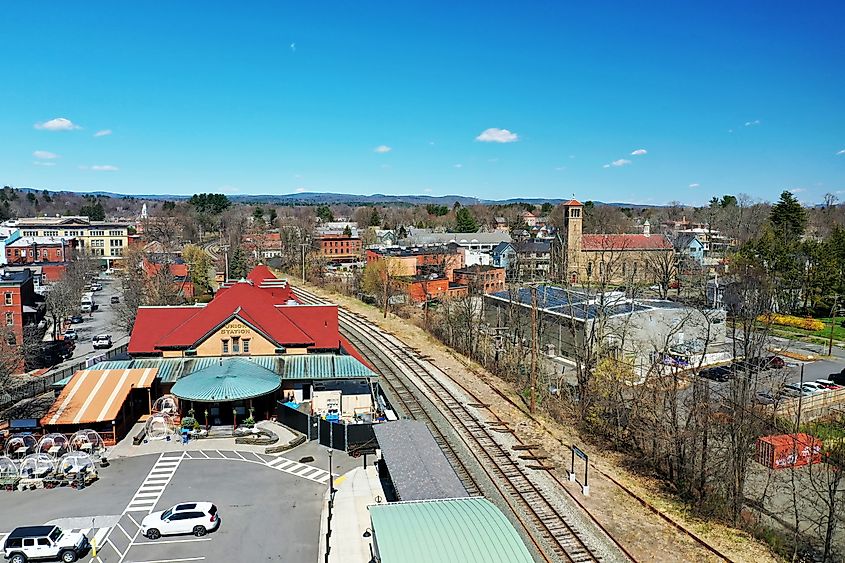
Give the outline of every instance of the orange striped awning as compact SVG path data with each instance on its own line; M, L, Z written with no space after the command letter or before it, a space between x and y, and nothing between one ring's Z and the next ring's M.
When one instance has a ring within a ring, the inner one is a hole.
M41 420L41 426L90 423L115 420L123 404L132 388L149 388L157 374L158 368L139 369L81 370L74 374L48 412Z

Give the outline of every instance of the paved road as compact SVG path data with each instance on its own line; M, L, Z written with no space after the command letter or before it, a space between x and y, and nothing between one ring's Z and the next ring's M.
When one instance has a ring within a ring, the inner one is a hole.
M123 297L120 279L114 278L100 278L104 289L94 293L94 302L99 305L99 309L89 314L83 315L84 323L71 325L78 332L78 338L72 361L78 361L95 354L92 342L93 337L99 334L111 334L113 343L128 335L119 327L115 308L119 306L110 304L110 297L117 295L122 301ZM106 352L99 349L96 353Z

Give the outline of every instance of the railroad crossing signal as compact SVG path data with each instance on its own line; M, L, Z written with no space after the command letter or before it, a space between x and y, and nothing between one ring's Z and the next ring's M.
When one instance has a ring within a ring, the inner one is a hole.
M571 449L572 455L571 470L567 472L570 482L576 482L581 486L582 494L589 496L588 472L589 468L589 464L588 455L583 450L572 444ZM577 478L575 468L575 463L576 456L584 461L584 479L582 484Z

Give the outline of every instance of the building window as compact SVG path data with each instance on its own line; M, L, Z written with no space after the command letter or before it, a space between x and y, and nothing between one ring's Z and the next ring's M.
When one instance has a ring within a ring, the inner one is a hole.
M250 351L250 340L248 339L243 339L242 341L242 345L243 353L247 355Z
M228 354L229 352L229 341L228 339L224 339L221 341L222 345L222 354Z
M122 247L123 245L123 240L121 239L110 239L110 246L115 247L115 246Z
M59 236L59 231L55 230L51 230L47 231L44 231L44 236L51 237L55 237Z
M13 326L14 324L14 318L13 313L9 312L6 312L5 315L6 326Z
M5 294L5 306L9 306L13 304L13 294L9 292L8 292L6 293Z
M232 337L232 353L235 354L239 354L240 352L240 338L238 337Z
M103 230L94 230L90 231L90 236L105 236L105 231Z
M23 236L38 236L38 231L36 230L26 230L28 231L23 231Z
M123 232L120 230L112 230L108 232L110 236L123 236Z
M579 218L580 216L580 209L578 208L574 208L570 209L570 217L573 218Z

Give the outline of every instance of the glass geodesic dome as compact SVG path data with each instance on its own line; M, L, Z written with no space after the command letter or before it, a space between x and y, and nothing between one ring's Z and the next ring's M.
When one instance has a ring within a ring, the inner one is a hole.
M21 477L28 478L38 478L46 476L54 470L55 459L46 453L35 453L27 456L21 461L19 468L19 473Z
M174 433L176 429L176 425L174 419L170 415L162 413L157 413L148 418L145 425L146 436L148 440L161 440Z
M6 456L12 459L21 459L33 451L37 445L36 439L30 434L15 434L10 437L6 444L5 451Z
M70 440L70 450L73 452L79 451L94 456L102 456L105 451L105 444L99 433L91 429L83 429L74 433Z
M48 454L54 458L57 458L63 454L66 453L69 447L69 441L65 435L58 433L51 433L44 436L38 441L37 452L39 453Z
M6 456L0 456L0 478L18 477L18 468L14 461Z
M62 456L58 461L56 468L56 472L63 475L74 475L83 472L92 472L95 470L94 461L91 456L86 453L79 451L73 451Z
M174 415L178 413L179 405L178 398L170 394L166 394L156 400L152 407L152 413L161 413L170 415Z

